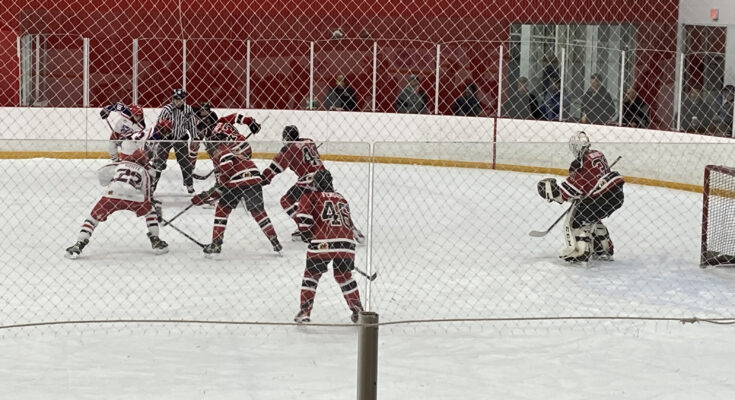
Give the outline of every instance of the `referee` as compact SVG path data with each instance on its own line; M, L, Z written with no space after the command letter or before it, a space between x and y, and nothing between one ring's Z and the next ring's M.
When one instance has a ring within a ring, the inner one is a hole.
M165 169L170 151L173 148L178 163L182 172L183 184L189 194L194 193L192 173L194 168L190 158L189 141L196 128L193 108L185 103L187 93L182 89L174 89L172 96L172 101L164 106L157 121L167 120L171 121L171 132L157 145L152 163L152 172L153 178L151 192L155 192L161 173Z

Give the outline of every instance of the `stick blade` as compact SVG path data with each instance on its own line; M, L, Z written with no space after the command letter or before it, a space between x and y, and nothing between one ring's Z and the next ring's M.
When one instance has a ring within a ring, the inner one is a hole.
M535 237L542 237L546 236L548 232L542 231L530 231L529 234L530 236Z

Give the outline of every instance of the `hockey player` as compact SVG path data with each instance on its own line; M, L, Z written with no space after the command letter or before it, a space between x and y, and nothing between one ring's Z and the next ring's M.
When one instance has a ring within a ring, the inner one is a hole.
M209 202L213 199L217 199L212 237L212 242L202 250L209 257L220 254L228 218L233 209L242 201L250 213L272 245L275 252L280 252L282 248L274 228L264 207L262 188L262 176L256 165L250 158L250 148L248 144L246 152L239 151L242 142L229 142L234 138L241 136L232 123L247 124L253 133L259 131L260 125L253 119L237 114L233 114L221 118L215 127L207 147L215 168L218 183L211 189L196 195L191 200L194 205L201 205Z
M322 275L327 272L329 263L332 262L334 278L339 285L348 307L352 312L351 321L357 323L359 312L363 310L357 284L350 272L354 269L355 250L356 244L353 234L353 224L348 203L342 195L334 190L331 173L325 169L321 169L313 174L314 191L304 194L300 199L296 216L302 237L307 238L309 242L306 254L306 265L300 291L300 309L293 321L299 323L309 322L318 284Z
M111 160L115 162L119 161L118 149L123 140L130 138L134 134L146 128L142 107L136 105L126 106L123 102L118 102L105 107L100 110L100 116L103 120L108 118L111 112L119 112L120 117L114 125L110 125L112 131L110 136L110 140L108 150Z
M608 217L622 206L624 201L623 185L625 179L616 171L611 171L604 154L598 150L590 149L590 141L586 133L579 131L570 138L569 147L575 158L571 164L568 177L558 186L555 178L544 178L536 185L540 196L550 202L555 201L559 203L571 201L572 205L564 220L565 247L559 257L569 262L587 262L593 255L601 259L612 260L614 247L607 228L601 220Z
M161 211L152 206L150 199L150 179L146 165L148 160L144 150L144 145L150 130L144 130L121 142L121 160L105 166L98 171L99 182L106 186L105 193L93 208L90 214L83 223L76 244L66 249L65 258L76 259L88 243L92 234L99 223L107 220L108 216L118 211L126 210L135 212L138 217L145 216L148 232L148 236L155 254L162 254L168 252L168 244L159 238L159 230L158 219Z
M292 124L284 128L282 132L282 138L284 145L272 161L269 167L263 171L264 184L269 184L274 177L288 168L292 170L298 177L296 182L280 199L281 206L292 219L298 224L295 213L298 207L298 203L301 196L312 191L312 180L315 173L325 169L320 157L317 146L312 139L300 137L298 128ZM307 241L297 229L292 235L292 241ZM354 233L361 244L364 240L364 236L357 228Z

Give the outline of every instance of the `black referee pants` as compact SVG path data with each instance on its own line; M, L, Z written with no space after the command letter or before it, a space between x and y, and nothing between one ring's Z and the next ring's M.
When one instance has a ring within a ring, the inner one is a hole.
M193 179L192 175L194 167L191 162L188 141L180 140L175 141L165 141L159 142L155 150L152 164L157 173L152 186L156 187L162 171L165 169L169 154L173 147L176 158L181 170L184 186L193 186Z

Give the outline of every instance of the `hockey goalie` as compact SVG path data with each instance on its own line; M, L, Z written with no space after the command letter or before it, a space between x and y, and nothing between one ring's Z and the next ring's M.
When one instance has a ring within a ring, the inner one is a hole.
M593 257L605 260L612 260L614 248L608 229L601 221L623 206L624 199L623 187L625 179L616 171L612 171L604 154L600 151L591 149L588 135L581 131L576 133L569 139L569 147L574 159L570 165L568 177L559 185L555 178L545 178L538 182L537 189L540 196L550 202L554 201L558 203L571 202L571 206L564 219L564 234L565 246L562 250L559 257L568 262L587 262Z

